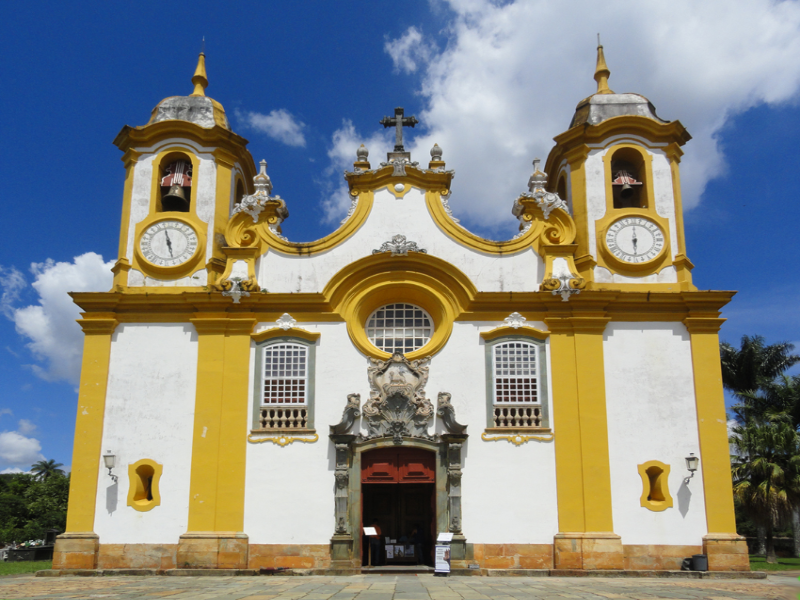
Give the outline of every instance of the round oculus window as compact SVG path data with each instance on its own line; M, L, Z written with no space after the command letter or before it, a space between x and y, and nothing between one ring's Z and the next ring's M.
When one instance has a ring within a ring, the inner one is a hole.
M429 314L421 308L410 304L399 303L386 305L374 311L367 321L366 330L369 341L379 349L391 354L398 353L406 354L419 349L429 342L433 332L433 322Z

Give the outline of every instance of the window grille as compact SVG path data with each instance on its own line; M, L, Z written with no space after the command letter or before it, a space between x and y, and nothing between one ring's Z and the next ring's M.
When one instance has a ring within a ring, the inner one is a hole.
M262 405L305 405L307 401L307 348L299 344L283 343L267 346L264 350L264 364Z
M370 342L383 351L394 354L398 352L404 354L420 349L429 341L433 332L432 320L426 311L414 305L397 303L384 306L374 311L367 321L367 335Z
M502 428L529 427L540 427L542 422L541 406L539 399L537 368L538 364L538 347L534 344L521 341L511 341L494 345L493 351L494 408L493 413L494 426Z

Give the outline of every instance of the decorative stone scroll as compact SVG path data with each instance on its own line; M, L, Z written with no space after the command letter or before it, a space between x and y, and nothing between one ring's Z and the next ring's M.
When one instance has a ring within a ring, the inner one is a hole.
M539 169L538 165L541 160L537 158L533 162L534 171L528 182L529 192L522 194L522 197L533 199L535 203L542 211L544 218L547 220L550 214L554 209L559 208L567 211L567 204L556 193L548 192L544 189L547 183L547 174Z
M338 435L349 434L352 427L356 420L360 415L360 394L354 393L352 394L348 394L348 402L343 412L343 416L339 424L329 426L331 435Z
M448 433L455 434L465 434L467 426L459 423L455 420L455 409L450 402L451 394L446 392L440 392L438 395L438 401L437 414L442 420L444 426Z
M426 398L424 387L427 382L430 358L410 361L398 353L385 361L369 358L368 377L371 389L370 398L362 408L368 431L366 435L360 434L361 439L372 439L391 436L395 445L402 445L404 437L420 438L430 440L435 440L427 431L429 424L433 417L433 404Z
M249 297L250 293L245 289L241 278L232 278L223 283L229 283L228 288L222 291L222 295L226 297L232 297L233 303L237 304L240 303L241 297Z
M392 256L407 256L409 252L427 253L427 250L418 247L417 243L412 241L407 241L406 236L398 234L393 236L391 240L383 243L379 249L373 250L372 254L378 254L390 251Z

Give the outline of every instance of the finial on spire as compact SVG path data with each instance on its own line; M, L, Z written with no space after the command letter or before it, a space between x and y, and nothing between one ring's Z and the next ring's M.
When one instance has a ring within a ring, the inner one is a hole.
M205 41L203 36L203 41L202 45L203 49L199 55L197 66L194 74L191 80L194 85L194 90L191 96L205 96L205 89L208 85L208 82L205 65L205 52L204 54Z
M608 79L610 75L610 71L607 66L604 56L603 47L600 42L600 35L598 32L597 61L596 70L594 78L597 83L597 94L611 94L615 93L608 87Z

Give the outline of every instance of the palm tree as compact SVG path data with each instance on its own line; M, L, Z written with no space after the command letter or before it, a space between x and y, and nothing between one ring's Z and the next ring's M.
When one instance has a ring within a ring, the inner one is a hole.
M763 404L754 400L753 395L757 394L759 387L772 381L790 367L800 361L800 356L791 354L795 346L788 342L766 345L763 336L743 336L739 350L723 341L720 346L723 386L735 396L742 403L732 408L740 425L745 425L749 415L763 416ZM766 552L764 527L757 524L758 546L756 553L761 554ZM796 553L800 552L800 512L796 511L794 519L797 523L796 544Z
M774 529L785 525L792 516L794 509L800 502L800 437L786 414L774 414L764 418L751 417L746 424L734 426L731 441L738 451L732 467L734 498L754 522L765 529L766 539L766 561L775 564L776 560L773 538Z
M65 471L59 467L64 465L52 459L48 461L41 460L32 465L31 472L35 475L37 479L45 480L52 475L65 475Z

